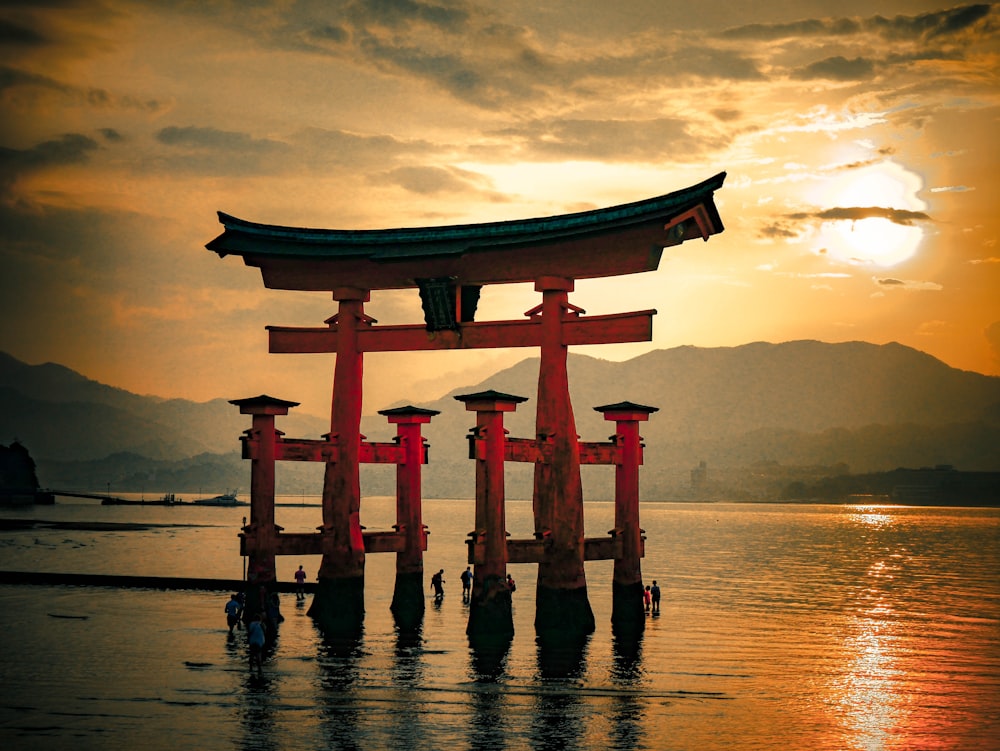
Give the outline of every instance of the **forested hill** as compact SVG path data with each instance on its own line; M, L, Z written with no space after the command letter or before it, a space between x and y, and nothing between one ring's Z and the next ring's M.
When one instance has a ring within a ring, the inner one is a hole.
M764 474L793 477L848 471L860 473L945 464L972 471L1000 471L1000 378L954 369L922 352L897 344L796 342L757 343L725 348L681 347L655 351L627 361L615 362L571 354L569 362L572 398L581 440L604 441L613 429L593 407L628 400L659 408L641 428L646 448L642 479L644 497L681 497L691 493L691 470L703 461L716 480ZM0 354L0 444L20 440L36 459L42 486L114 482L121 491L141 481L144 489L170 491L248 486L249 469L238 457L238 438L247 423L223 398L204 403L140 396L90 380L60 365L28 365ZM404 402L441 411L423 430L431 445L431 462L425 469L425 496L471 497L474 481L465 438L475 419L454 396L490 388L530 398L504 421L512 436L532 437L539 360L527 359L479 383L461 385L441 399L426 402L416 393ZM278 492L317 493L314 468L281 467ZM279 418L278 428L291 437L317 437L326 431L326 420L293 414ZM390 467L364 467L365 492L393 493L395 479ZM362 431L370 440L390 440L395 431L378 415L364 417ZM523 497L531 488L523 466L511 466L508 488L509 497ZM609 491L609 468L585 468L585 479L599 495Z

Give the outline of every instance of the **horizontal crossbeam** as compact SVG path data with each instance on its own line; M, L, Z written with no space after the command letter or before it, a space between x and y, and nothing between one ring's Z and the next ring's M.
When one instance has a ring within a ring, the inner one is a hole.
M507 562L512 564L517 563L541 563L548 560L550 544L547 539L520 539L518 540L507 540ZM584 560L617 560L623 557L622 536L612 533L607 537L584 539ZM480 536L476 539L466 540L468 547L468 564L481 565L486 562L486 549L484 537ZM644 558L644 538L640 537L639 548L639 556Z
M360 352L417 351L459 349L536 347L541 345L541 318L533 318L522 321L470 322L457 324L456 329L429 332L423 324L388 326L361 326L357 332L357 345ZM587 317L568 316L563 320L562 333L563 344L567 346L651 341L653 310ZM268 326L270 353L337 353L338 331L335 323L327 327L294 327Z
M258 542L257 537L251 534L241 534L241 556L264 554L305 556L303 555L321 555L325 552L324 548L333 538L321 533L282 533L274 534L270 549L264 550L265 546ZM363 535L365 553L406 552L406 537L402 531L363 531ZM421 537L421 551L427 551L427 536L425 532Z
M339 459L339 448L336 441L305 439L281 439L275 442L275 461L307 461L336 463ZM406 452L403 446L394 442L373 442L361 441L359 448L359 462L367 464L394 464L398 465L406 463ZM258 459L259 442L251 437L243 436L243 459ZM427 463L427 454L425 446L422 463Z

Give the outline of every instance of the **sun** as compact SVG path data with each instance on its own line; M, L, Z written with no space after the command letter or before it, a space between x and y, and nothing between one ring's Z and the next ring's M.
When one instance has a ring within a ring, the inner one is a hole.
M924 234L923 228L916 224L905 224L891 218L891 210L922 211L927 207L916 195L923 185L920 177L890 160L855 170L823 183L813 199L822 209L820 216L826 218L819 227L818 240L820 247L830 258L845 263L890 267L907 260L916 253Z

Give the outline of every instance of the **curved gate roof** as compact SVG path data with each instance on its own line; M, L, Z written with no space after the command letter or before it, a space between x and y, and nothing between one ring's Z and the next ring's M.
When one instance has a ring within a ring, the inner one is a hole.
M281 289L332 290L338 287L355 287L372 290L416 287L418 279L450 277L462 286L533 281L542 276L589 278L656 270L663 248L694 238L706 239L724 229L714 202L714 192L722 186L726 175L722 172L701 183L665 195L611 207L555 216L488 223L372 230L309 229L255 223L217 212L225 231L205 246L221 256L240 255L248 266L260 267L265 287Z

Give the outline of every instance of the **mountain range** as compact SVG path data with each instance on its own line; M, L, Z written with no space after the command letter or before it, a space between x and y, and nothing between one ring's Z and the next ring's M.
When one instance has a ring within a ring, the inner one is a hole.
M626 400L659 408L641 427L645 448L640 494L646 499L717 497L760 499L791 483L850 473L884 472L900 467L950 466L974 472L1000 471L1000 378L955 369L926 354L899 344L791 342L719 348L680 347L653 351L621 363L571 353L568 368L578 432L583 441L605 441L614 427L593 408ZM249 464L240 460L238 439L250 422L223 398L202 403L137 395L90 379L57 364L29 365L0 352L0 444L19 440L36 461L40 483L48 488L187 493L249 485ZM491 389L530 398L504 420L512 437L532 438L539 360L536 356L430 402L415 394L409 404L441 412L422 430L430 445L430 461L423 474L426 497L474 497L474 473L465 438L476 419L453 396ZM320 494L322 467L287 462L277 469L278 494ZM328 430L328 420L293 412L277 419L277 428L290 437L317 438ZM609 467L583 467L586 497L611 498L615 474ZM379 495L394 493L395 474L391 467L363 466L362 492ZM531 497L531 467L510 463L506 477L508 497ZM362 432L372 441L389 441L396 432L381 415L363 417Z

